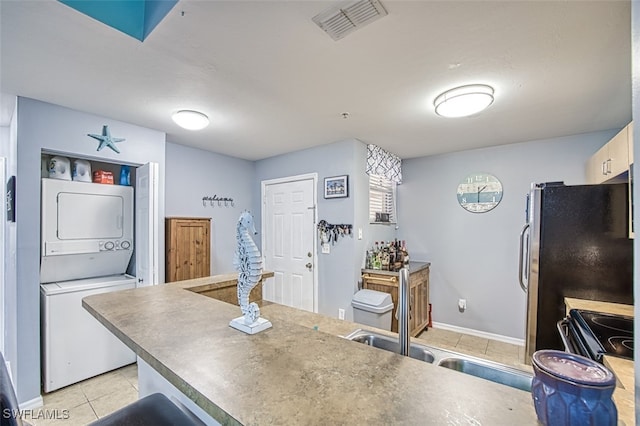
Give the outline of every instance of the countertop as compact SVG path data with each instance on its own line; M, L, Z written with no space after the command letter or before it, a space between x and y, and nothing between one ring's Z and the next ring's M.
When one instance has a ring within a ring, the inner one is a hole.
M630 305L606 302L572 298L565 298L565 302L567 313L571 309L580 309L613 314L630 316L634 317L634 306Z
M619 419L627 425L635 425L634 374L634 361L612 356L604 356L604 364L616 375L617 381L617 386L613 396L614 401L618 410ZM610 313L619 315L634 316L634 305L629 305L571 298L565 298L565 303L567 312L571 309L580 309L606 313Z
M170 285L198 293L203 292L233 285L237 285L238 273L231 273L227 274L223 274L174 282L170 283ZM262 272L262 279L273 277L274 273L269 271L269 272Z
M262 316L270 320L274 327L255 335L247 335L228 326L229 320L240 315L238 307L185 290L178 285L166 284L85 297L82 305L138 355L215 419L224 424L474 424L509 425L538 424L530 393L508 387L346 340L339 337L361 326L338 320L273 304L261 308Z
M418 272L422 270L430 267L430 262L426 262L410 261L408 267L410 275L412 273ZM372 273L384 275L394 276L398 276L399 271L389 271L373 269L368 269L365 268L361 269L361 273Z

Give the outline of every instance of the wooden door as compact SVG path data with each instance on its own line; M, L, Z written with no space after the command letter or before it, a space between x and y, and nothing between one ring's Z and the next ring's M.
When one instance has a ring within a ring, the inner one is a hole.
M166 282L170 282L210 276L210 218L166 218L166 225Z

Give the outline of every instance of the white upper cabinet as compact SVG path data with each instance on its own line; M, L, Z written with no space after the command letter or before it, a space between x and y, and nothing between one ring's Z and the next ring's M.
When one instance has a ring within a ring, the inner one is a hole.
M632 138L629 138L630 128L632 133L632 122L617 134L588 160L586 172L588 183L597 184L605 182L628 171L629 165L633 161L632 148Z

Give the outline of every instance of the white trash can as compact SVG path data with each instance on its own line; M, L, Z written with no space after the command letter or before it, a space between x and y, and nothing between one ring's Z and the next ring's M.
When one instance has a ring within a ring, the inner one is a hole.
M386 293L367 289L363 289L355 293L352 299L352 305L354 309L354 322L374 327L385 330L391 330L391 324L393 304L390 294Z

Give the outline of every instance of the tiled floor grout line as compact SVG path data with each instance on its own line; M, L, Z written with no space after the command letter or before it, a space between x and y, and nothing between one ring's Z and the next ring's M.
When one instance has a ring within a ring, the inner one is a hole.
M95 409L91 403L92 402L88 401L89 406L93 412L96 418L96 420L100 418L95 410Z

